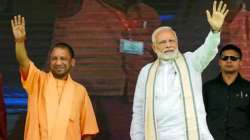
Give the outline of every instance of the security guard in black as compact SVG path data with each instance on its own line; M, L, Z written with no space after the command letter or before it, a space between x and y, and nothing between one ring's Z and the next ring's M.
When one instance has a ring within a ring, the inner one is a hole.
M203 93L205 108L207 112L207 121L208 127L215 140L250 140L250 87L250 83L244 79L238 74L237 78L231 85L227 85L223 80L221 74L217 78L204 84L203 89Z
M220 67L220 73L218 77L213 80L209 81L203 85L203 91L204 103L207 114L207 121L208 127L215 140L250 140L250 82L242 78L239 72L242 64L242 53L240 49L236 45L232 44L228 44L221 49L218 63Z

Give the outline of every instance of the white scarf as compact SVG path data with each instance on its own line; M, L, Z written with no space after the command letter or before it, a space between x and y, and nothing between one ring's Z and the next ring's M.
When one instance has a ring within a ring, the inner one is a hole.
M190 74L186 61L184 57L181 53L178 52L176 56L173 59L175 63L180 78L180 82L182 89L184 108L185 118L186 128L186 132L187 140L199 140L200 138L198 127L198 123L197 116L194 99L192 86ZM159 59L157 59L151 66L149 70L148 76L146 84L146 90L145 111L145 140L157 140L157 124L155 119L154 108L154 93L155 81L159 64Z

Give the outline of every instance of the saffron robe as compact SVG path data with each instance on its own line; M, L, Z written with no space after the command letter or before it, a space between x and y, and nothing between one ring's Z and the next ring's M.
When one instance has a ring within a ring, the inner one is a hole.
M22 84L28 95L28 107L25 128L24 140L81 140L81 136L88 135L97 134L99 132L95 116L90 99L89 100L88 94L85 88L81 85L71 79L69 74L66 81L59 80L53 77L52 73L46 73L40 70L31 62L30 63L29 70L26 78L21 71L21 78Z

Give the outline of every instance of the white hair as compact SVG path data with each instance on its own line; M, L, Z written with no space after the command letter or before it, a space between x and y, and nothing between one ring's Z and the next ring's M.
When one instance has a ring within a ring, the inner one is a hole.
M156 44L154 43L156 43L156 39L155 39L157 34L161 31L164 30L171 30L178 41L176 33L170 26L163 26L161 27L160 27L154 30L154 32L152 34L152 43Z

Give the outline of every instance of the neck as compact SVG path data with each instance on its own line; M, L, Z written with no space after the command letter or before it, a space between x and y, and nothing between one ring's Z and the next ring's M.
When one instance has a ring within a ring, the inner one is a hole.
M66 81L68 77L68 75L66 75L62 77L58 77L55 75L53 75L55 79L59 80L63 80Z
M222 71L222 76L224 81L227 85L231 85L235 80L237 78L238 72L232 73L228 74L230 73L223 73Z
M60 79L66 81L68 76L66 76L62 78Z

